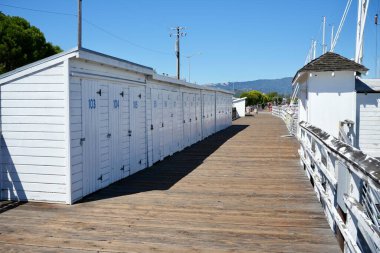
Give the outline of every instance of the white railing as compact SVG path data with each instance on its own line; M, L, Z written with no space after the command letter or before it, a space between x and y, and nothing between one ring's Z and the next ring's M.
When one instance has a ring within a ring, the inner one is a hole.
M298 106L296 105L291 106L285 105L281 106L273 106L272 109L272 115L279 117L284 121L287 127L290 134L296 135L298 126Z
M361 151L339 140L320 129L305 122L300 122L299 126L300 130L298 138L300 142L300 147L299 154L306 173L313 185L316 193L324 209L328 221L331 228L336 234L338 238L342 238L341 242L344 248L344 252L380 252L380 161L365 154Z

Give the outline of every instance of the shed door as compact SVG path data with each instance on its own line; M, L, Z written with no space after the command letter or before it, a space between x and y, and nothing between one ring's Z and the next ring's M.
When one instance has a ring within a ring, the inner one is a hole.
M162 97L161 90L156 89L152 89L151 92L152 100L151 98L152 108L152 124L151 129L152 133L153 153L153 164L161 159L161 142L162 120Z
M110 144L111 168L112 176L111 178L112 182L118 181L125 176L129 174L128 162L125 158L125 150L123 149L128 149L128 140L126 140L126 137L128 129L125 112L127 112L128 104L126 99L128 94L126 90L120 85L109 85L109 124L110 134L109 132Z
M190 117L189 122L190 120L191 138L190 137L191 144L194 144L197 140L197 136L196 119L195 121L196 115L196 99L195 94L189 94L190 98L190 104L189 109Z
M95 191L105 186L110 183L109 151L108 128L108 87L95 80L82 80L81 87L82 85L82 138L81 142L83 154L83 195L86 195Z
M215 114L216 110L215 103L215 95L213 94L211 95L210 96L210 109L211 107L210 116L210 120L211 134L215 133L215 122L216 124L215 120L216 118Z
M201 118L202 113L201 112L201 98L200 94L196 94L196 99L195 97L196 103L196 112L195 116L196 128L196 141L200 141L202 138Z
M190 145L191 132L190 119L190 108L189 110L190 104L190 97L188 93L183 93L183 129L184 143L184 147L186 147Z
M133 174L145 168L147 159L146 158L146 131L145 98L145 87L134 87L130 86L130 127L129 131L130 139L130 174Z
M130 172L130 139L128 135L130 116L129 111L130 111L129 106L130 108L129 101L129 89L127 85L123 85L121 89L122 94L120 98L119 97L120 105L120 113L121 111L120 120L120 147L122 163L122 177L124 177L129 176Z
M173 103L174 113L173 124L175 125L174 128L174 137L173 137L176 144L175 145L175 150L178 151L182 149L183 145L183 115L182 117L183 110L181 97L181 93L179 92L173 92L175 99Z
M170 91L163 91L163 120L164 140L164 157L166 157L172 154L173 131L173 113L171 93Z
M171 92L171 100L172 112L173 118L172 116L173 128L173 132L172 149L172 153L174 153L180 150L180 143L181 141L179 131L180 128L179 123L179 114L180 116L179 110L180 106L179 105L179 97L178 92Z

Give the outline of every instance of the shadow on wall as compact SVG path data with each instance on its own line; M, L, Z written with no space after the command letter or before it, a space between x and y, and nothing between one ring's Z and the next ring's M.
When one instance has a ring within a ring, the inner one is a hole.
M11 156L7 146L4 140L1 135L1 144L2 168L0 177L1 181L0 180L1 200L9 200L17 202L4 201L0 201L0 213L1 213L16 207L23 203L19 201L28 201L25 191Z
M180 152L178 152L158 163L133 175L119 181L86 197L77 203L89 202L104 199L156 190L168 190L183 178L196 169L199 165L228 140L247 127L249 125L234 125L217 133L191 146Z

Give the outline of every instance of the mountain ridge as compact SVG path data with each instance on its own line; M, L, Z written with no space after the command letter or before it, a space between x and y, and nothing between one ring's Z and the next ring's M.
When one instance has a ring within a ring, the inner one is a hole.
M292 92L292 77L283 77L285 78L273 79L259 79L251 81L230 82L222 83L217 83L207 84L207 86L229 90L234 90L238 93L251 90L256 90L260 91L264 93L275 92L285 95L290 95Z

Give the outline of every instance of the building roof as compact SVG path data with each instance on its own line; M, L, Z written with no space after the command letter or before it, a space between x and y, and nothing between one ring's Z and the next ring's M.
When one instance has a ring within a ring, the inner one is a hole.
M54 65L67 59L74 58L81 59L87 61L95 62L118 68L136 72L145 75L147 79L150 79L158 81L166 82L190 88L200 89L210 91L217 91L233 95L235 92L216 88L208 87L204 85L198 85L174 78L156 74L153 68L142 65L119 58L108 55L84 48L77 48L77 47L70 50L62 52L18 68L12 71L0 75L0 85L3 85L23 76L39 71L41 69Z
M357 78L355 81L355 89L357 93L380 93L380 79L363 79Z
M296 74L293 79L293 84L297 77L301 74L307 72L317 72L338 71L353 71L361 73L365 73L369 70L364 66L355 62L355 61L346 58L338 54L332 52L328 52L313 60L298 70Z
M244 98L233 98L233 103L237 103L243 101L245 101L247 97L242 97Z

